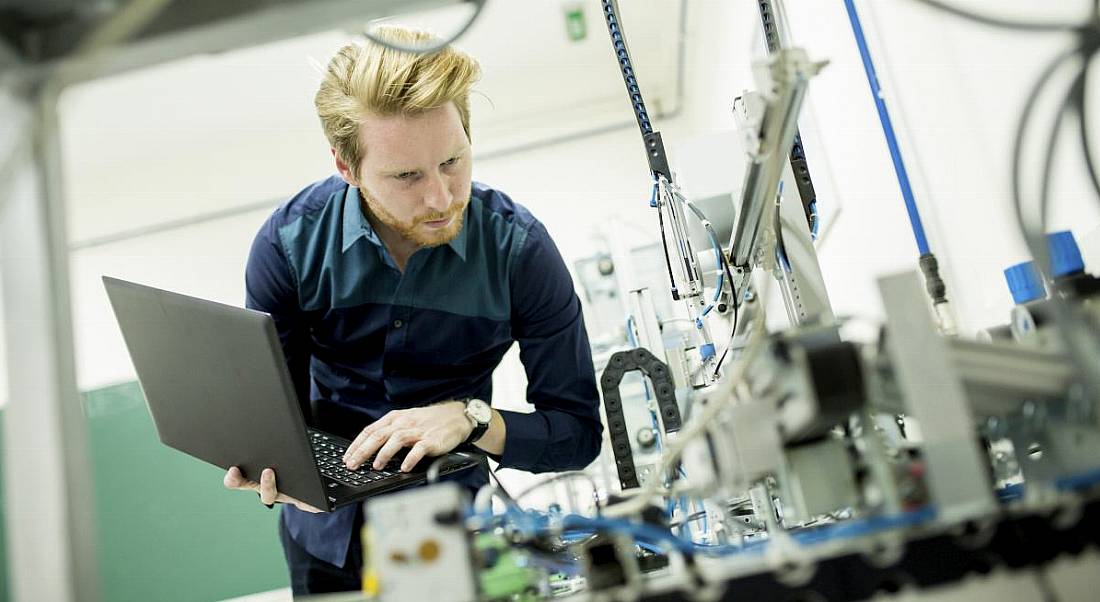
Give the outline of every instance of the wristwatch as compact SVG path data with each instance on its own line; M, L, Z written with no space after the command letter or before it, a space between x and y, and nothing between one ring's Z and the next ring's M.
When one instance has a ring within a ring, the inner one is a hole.
M466 416L471 422L473 426L473 430L469 436L463 443L469 445L474 443L482 437L488 429L492 418L492 412L491 407L487 402L475 398L471 398L464 401L466 405L464 412Z

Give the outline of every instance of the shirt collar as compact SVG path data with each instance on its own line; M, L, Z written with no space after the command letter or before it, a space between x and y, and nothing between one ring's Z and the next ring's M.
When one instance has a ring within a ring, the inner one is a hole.
M349 186L345 195L343 210L342 246L340 251L345 252L360 238L365 238L373 244L384 249L383 244L375 231L363 214L361 206L361 199L358 188L354 186ZM446 244L464 261L466 260L468 219L463 219L463 225L456 237ZM469 203L464 211L469 214Z
M346 252L359 238L366 238L374 245L382 247L382 242L362 212L359 192L357 187L349 186L345 194L343 212L342 244L341 251Z
M461 260L465 261L467 248L467 232L469 227L469 220L470 204L469 202L464 210L463 222L462 226L454 239L447 244Z

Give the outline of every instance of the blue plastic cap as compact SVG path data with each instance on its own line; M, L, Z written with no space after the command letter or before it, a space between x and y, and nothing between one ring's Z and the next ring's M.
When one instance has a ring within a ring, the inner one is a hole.
M1078 246L1071 231L1067 230L1048 234L1047 238L1051 257L1052 277L1057 278L1084 272L1084 262Z
M710 343L701 346L700 350L701 356L704 361L712 357L716 354L714 345Z
M1027 261L1012 266L1004 270L1004 275L1010 292L1015 303L1019 305L1046 297L1046 292L1039 274L1032 261Z

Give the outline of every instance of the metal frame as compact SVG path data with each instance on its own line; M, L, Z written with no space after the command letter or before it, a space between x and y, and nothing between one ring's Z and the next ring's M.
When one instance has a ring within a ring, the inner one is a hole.
M731 263L740 271L748 271L756 259L754 255L759 247L759 227L764 211L771 210L788 157L781 149L791 148L797 128L797 117L804 99L809 79L821 69L824 63L812 63L801 49L782 49L768 57L762 65L766 71L766 81L758 83L759 89L771 91L765 98L768 102L763 114L759 148L750 161L745 177L736 227L730 243Z
M782 237L783 247L790 269L786 270L780 265L776 265L776 278L780 288L788 318L792 326L816 323L831 324L835 319L810 231L807 227L802 205L783 198L779 204L779 219L777 225ZM784 183L793 183L796 179L788 163L784 171Z

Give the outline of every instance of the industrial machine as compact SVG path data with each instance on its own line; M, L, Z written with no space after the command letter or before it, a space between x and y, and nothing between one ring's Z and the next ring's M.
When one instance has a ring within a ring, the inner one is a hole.
M1000 571L1026 571L1045 584L1044 567L1061 557L1093 554L1100 539L1100 419L1095 383L1100 375L1100 281L1086 273L1072 232L1039 233L1022 223L1037 261L1005 270L1017 306L1004 324L974 340L957 337L947 291L912 205L922 278L916 271L883 277L877 283L887 316L874 342L849 340L831 307L814 248L819 219L811 169L796 124L806 88L825 65L788 42L780 1L758 1L767 55L753 65L757 87L734 100L734 115L745 144L747 166L739 198L695 203L683 194L636 78L616 0L601 0L603 14L648 160L661 244L632 254L631 261L661 261L662 282L616 295L615 258L604 254L577 265L585 295L604 312L622 312L626 326L603 338L595 356L611 450L599 468L611 476L606 487L574 479L595 503L534 509L490 484L465 516L469 554L483 578L475 596L492 600L552 597L598 600L846 600L938 586ZM905 198L911 205L912 193L855 7L846 3ZM765 299L775 291L783 298L787 328L767 328ZM506 592L490 583L503 561L514 579Z

